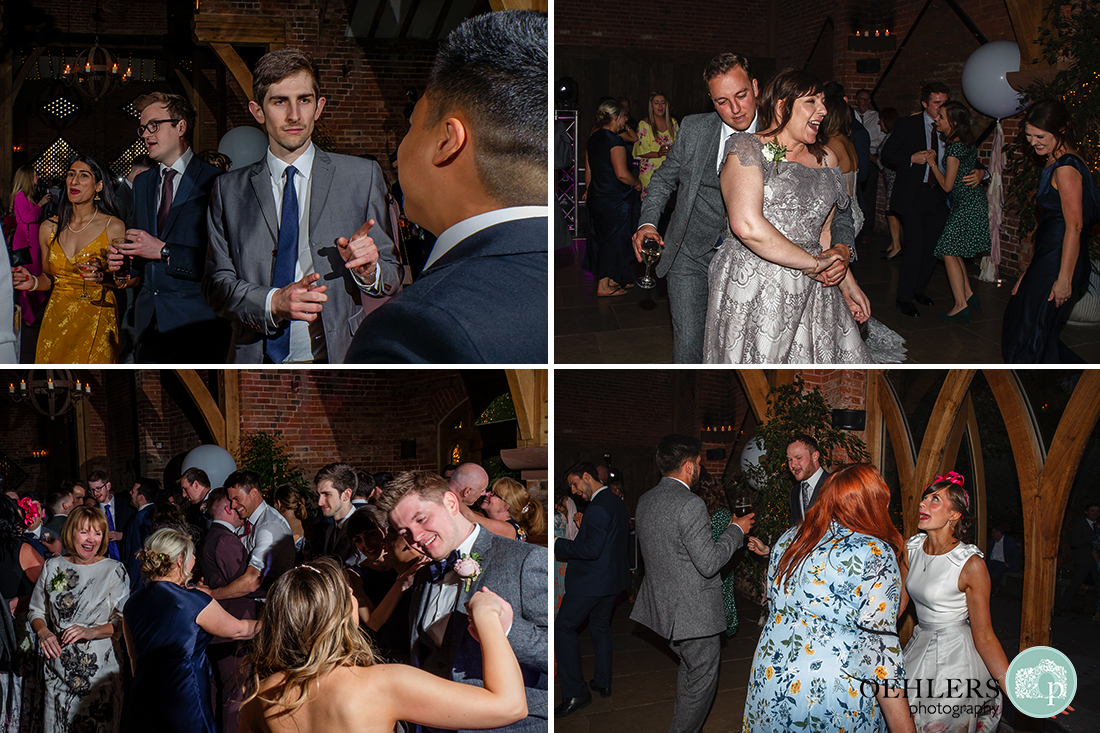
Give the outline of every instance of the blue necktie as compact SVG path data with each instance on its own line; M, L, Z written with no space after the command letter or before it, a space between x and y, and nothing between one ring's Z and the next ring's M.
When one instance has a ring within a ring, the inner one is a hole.
M443 560L436 561L429 563L428 568L431 576L432 582L437 582L446 575L446 573L453 569L459 558L459 554L458 550L454 550Z
M107 521L109 531L115 531L115 527L113 518L109 504L104 504L103 506ZM120 555L116 542L110 541L108 547L108 552L110 557L115 560L120 560Z
M293 283L298 257L299 222L298 200L293 178L298 171L290 165L286 170L286 181L284 186L279 234L272 286L277 289ZM290 354L290 324L286 324L277 336L267 339L266 350L268 357L275 363L282 363Z

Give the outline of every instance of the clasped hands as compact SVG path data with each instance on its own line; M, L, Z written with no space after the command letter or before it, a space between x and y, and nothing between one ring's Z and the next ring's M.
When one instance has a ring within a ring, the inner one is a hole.
M60 638L47 629L45 635L39 635L40 642L44 655L49 659L61 657L62 647L81 640L92 640L96 638L94 630L84 626L73 625L65 629L61 634Z
M848 263L848 248L840 249L832 247L815 256L816 262L815 266L811 268L805 268L801 271L807 276L820 282L825 286L831 286L836 285L842 281L847 271Z
M326 293L327 285L316 285L322 275L314 272L275 291L271 299L271 312L276 320L298 320L310 322L316 319L328 297ZM347 269L353 270L362 282L369 283L374 279L379 255L377 247L369 232L376 222L372 219L364 223L350 238L340 237L334 241Z
M938 168L937 152L930 149L928 150L918 151L911 156L911 163L917 165L928 165L934 168ZM977 167L961 178L962 183L969 187L975 187L981 184L985 174L985 170Z

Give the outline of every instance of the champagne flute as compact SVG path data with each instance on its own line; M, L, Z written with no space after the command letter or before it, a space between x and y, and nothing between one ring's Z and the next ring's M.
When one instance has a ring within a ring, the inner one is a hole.
M657 239L650 237L645 237L643 241L641 252L641 256L646 268L644 276L637 281L638 286L643 289L653 289L656 285L656 280L652 277L650 273L652 265L658 262L661 256L661 247Z

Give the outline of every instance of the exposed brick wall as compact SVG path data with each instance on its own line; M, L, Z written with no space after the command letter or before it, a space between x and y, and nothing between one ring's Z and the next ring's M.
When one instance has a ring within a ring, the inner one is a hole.
M423 40L379 40L367 42L345 37L350 4L311 0L289 4L280 0L202 0L199 12L206 14L227 13L286 17L286 45L301 48L315 57L321 72L321 91L328 101L319 125L337 153L352 155L374 154L390 180L395 177L387 159L400 142L407 127L403 114L408 86L422 93L438 44ZM88 104L79 121L60 132L39 122L36 103L51 81L27 80L18 98L14 118L14 142L23 148L15 154L15 166L34 160L61 134L76 148L109 164L136 140L134 120L118 110L135 97L150 90L183 91L174 71L162 57L158 63L159 83L131 82L95 105ZM172 34L189 34L194 3L175 4L169 14L168 3L101 0L99 32L113 36L134 36L136 44L147 45L147 39ZM197 63L212 90L225 86L225 113L219 113L221 94L203 100L210 106L197 122L204 148L215 148L224 131L238 125L256 125L247 108L247 97L209 48L201 47L195 57L185 53L186 75L190 81L190 66ZM53 27L60 33L95 33L96 26L91 17L96 3L77 3L61 7L46 0L32 0L34 9L53 18ZM260 50L243 47L238 50L247 63L259 57ZM116 54L122 46L104 42L106 48ZM155 50L135 52L153 56Z
M421 371L375 372L343 370L252 370L240 372L241 434L256 430L282 430L292 462L302 467L308 478L328 462L343 461L370 471L438 470L438 424L454 407L469 399L458 371ZM414 459L401 459L401 440L416 439L417 454Z

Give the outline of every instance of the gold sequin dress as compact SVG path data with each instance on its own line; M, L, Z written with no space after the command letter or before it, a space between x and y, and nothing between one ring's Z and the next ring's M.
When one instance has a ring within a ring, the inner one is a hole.
M93 282L87 283L87 299L81 298L83 279L76 263L81 254L96 252L105 263L109 240L105 226L103 233L89 243L70 261L56 240L51 241L48 254L49 269L53 279L53 286L43 318L37 346L36 363L64 363L116 363L119 343L119 325L114 291Z

